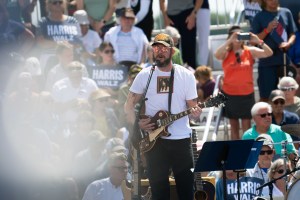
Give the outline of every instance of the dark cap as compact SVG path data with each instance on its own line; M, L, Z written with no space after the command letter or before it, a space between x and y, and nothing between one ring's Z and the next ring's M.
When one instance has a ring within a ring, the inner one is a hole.
M266 134L260 134L256 139L256 141L263 141L263 146L268 146L272 149L274 149L274 144L273 140L270 135Z
M120 17L135 18L136 17L134 13L133 9L129 8L123 8L119 11L119 15Z
M284 94L281 90L275 89L277 90L273 90L270 95L269 97L269 101L273 102L278 99L282 99L285 100L285 98Z
M163 44L165 46L170 47L174 47L174 42L172 38L172 37L167 34L163 33L159 33L161 34L156 35L153 42L152 41L151 46L155 45L156 44Z

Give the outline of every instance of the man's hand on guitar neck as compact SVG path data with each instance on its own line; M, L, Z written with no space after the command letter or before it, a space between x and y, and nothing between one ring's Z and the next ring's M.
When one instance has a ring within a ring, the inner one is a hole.
M154 128L155 130L155 123L152 122L151 124L151 118L144 118L139 120L139 125L140 129L145 131L148 132L153 130Z
M199 106L197 102L197 99L192 99L194 100L187 100L187 104L190 109L191 107L191 114L190 114L192 118L197 119L199 118L201 113L202 113L202 109Z

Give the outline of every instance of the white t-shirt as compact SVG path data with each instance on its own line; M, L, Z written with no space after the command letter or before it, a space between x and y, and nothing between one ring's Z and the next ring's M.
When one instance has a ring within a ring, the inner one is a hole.
M52 96L55 101L63 103L72 100L78 99L82 99L87 100L90 95L93 91L97 90L97 85L93 79L83 77L81 81L80 85L78 88L74 88L71 83L69 78L65 78L56 82L53 87L52 90ZM61 117L64 122L74 122L76 119L80 110L76 107L74 107L74 108L63 113Z
M171 112L173 114L177 114L186 110L187 108L186 100L191 100L197 98L196 83L195 78L192 72L183 67L179 65L174 64L175 69L173 91L172 95ZM168 84L171 72L163 72L156 67L154 72L145 98L149 99L145 103L146 107L145 114L150 116L154 116L158 111L163 110L168 111L168 87L164 87ZM162 138L169 139L181 139L190 137L191 130L189 124L188 115L177 120L170 124L168 128L168 132L171 133L171 136ZM152 66L144 69L138 74L133 83L130 89L131 92L139 94L143 94L146 87L147 82Z
M87 34L80 38L83 44L83 45L88 52L90 53L94 53L95 49L97 49L100 45L102 42L102 40L97 32L89 29L87 33Z
M117 187L115 186L111 183L110 178L107 178L103 179L95 181L88 186L86 190L82 200L124 200L124 199L122 191L121 186Z

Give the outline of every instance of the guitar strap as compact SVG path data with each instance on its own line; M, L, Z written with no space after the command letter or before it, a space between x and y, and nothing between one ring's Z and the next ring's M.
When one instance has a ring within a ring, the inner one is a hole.
M172 97L173 87L174 77L174 73L175 69L173 65L171 72L169 83L169 87L168 98L168 111L171 115L171 105Z

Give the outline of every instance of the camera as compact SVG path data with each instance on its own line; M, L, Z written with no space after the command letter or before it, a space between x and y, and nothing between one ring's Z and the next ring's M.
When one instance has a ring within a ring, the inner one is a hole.
M239 41L240 40L241 41L250 40L250 33L239 33L237 37Z

